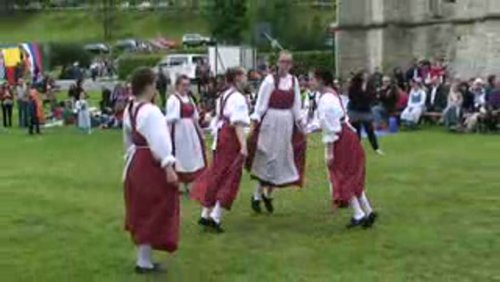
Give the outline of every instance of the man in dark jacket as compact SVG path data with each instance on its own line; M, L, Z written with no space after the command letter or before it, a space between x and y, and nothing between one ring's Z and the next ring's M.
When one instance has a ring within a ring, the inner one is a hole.
M447 104L447 100L448 90L446 86L440 83L439 77L434 77L428 91L429 95L427 95L426 104L426 108L427 112L442 112L446 108Z

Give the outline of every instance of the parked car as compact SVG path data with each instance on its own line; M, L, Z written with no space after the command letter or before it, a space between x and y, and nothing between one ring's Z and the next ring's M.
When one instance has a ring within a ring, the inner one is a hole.
M171 55L168 55L161 60L157 65L156 70L157 70L161 67L165 73L169 75L172 82L174 82L179 75L184 75L188 76L192 80L196 78L196 68L198 63L202 60L206 60L207 56L204 54L175 54Z
M185 34L182 39L182 43L184 47L197 47L211 44L212 42L211 38L202 36L202 35L192 33L194 34Z

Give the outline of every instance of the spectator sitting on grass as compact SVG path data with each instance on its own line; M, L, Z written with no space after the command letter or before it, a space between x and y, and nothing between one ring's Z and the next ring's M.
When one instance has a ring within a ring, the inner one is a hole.
M470 90L470 91L473 95L474 99L474 108L477 112L479 110L486 105L486 91L484 85L483 80L479 78L477 78L474 82Z
M408 105L404 110L401 115L401 120L404 125L410 128L415 128L419 122L422 115L425 110L425 103L427 94L426 93L421 80L417 80L412 83L412 87L409 96Z
M489 77L488 75L486 90L486 100L488 103L489 97L492 92L496 87L496 75L490 75Z
M382 80L382 84L381 88L377 94L377 100L376 105L372 107L372 111L374 115L374 120L376 128L385 128L388 122L389 117L395 110L398 97L398 87L395 80L391 81L391 78L385 75Z
M432 77L432 83L429 89L428 95L426 101L426 111L431 112L442 112L446 106L447 102L447 91L445 86L440 82L440 78L437 76Z
M399 88L406 90L407 86L407 83L403 72L401 68L400 67L396 67L393 71L393 80L394 78Z
M451 130L455 130L460 124L461 115L461 111L463 100L462 94L459 90L459 81L455 81L452 85L449 92L447 102L447 106L443 113L443 120L445 127Z

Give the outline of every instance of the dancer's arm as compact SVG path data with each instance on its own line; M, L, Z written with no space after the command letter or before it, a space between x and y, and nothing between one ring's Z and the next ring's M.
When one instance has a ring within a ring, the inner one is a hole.
M174 123L180 119L180 102L177 98L172 95L170 95L165 106L165 115L166 119L169 124L173 124Z
M257 99L255 106L254 112L251 116L252 121L260 122L261 119L267 110L270 97L274 89L274 79L271 74L265 78L265 79L262 83L259 89Z

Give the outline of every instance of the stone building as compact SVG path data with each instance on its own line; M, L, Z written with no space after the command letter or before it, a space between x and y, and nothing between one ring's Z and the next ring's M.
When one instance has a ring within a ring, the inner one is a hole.
M372 70L377 67L381 67L385 72L389 72L396 66L407 67L412 58L443 58L448 62L453 75L462 77L483 76L490 74L500 75L500 0L338 0L337 11L338 22L333 28L335 32L337 51L336 59L337 65L337 73L344 76L355 70L364 69Z

